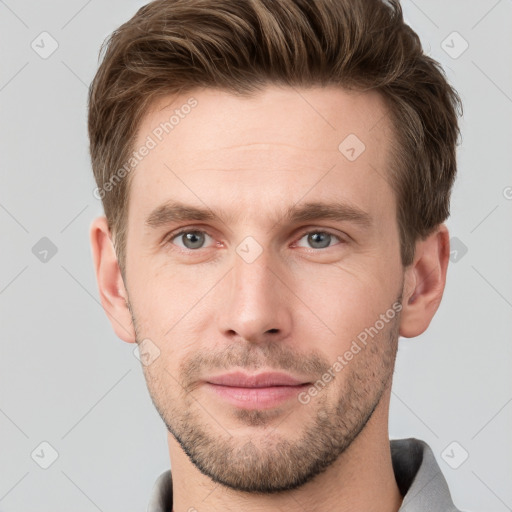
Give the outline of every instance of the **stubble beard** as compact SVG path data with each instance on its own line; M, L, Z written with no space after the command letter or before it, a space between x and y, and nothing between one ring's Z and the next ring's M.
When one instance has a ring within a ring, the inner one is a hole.
M328 386L338 388L338 399L334 398L324 389L305 406L297 401L297 407L311 407L311 420L302 424L302 432L296 440L286 439L279 431L279 424L293 419L293 410L281 418L277 410L254 410L234 409L233 416L239 425L254 427L254 435L240 435L235 428L231 431L224 425L225 419L217 419L208 412L208 404L194 397L195 376L209 368L241 366L247 370L265 366L283 370L299 368L321 377L322 372L333 364L313 355L305 362L279 344L255 347L239 344L230 345L222 354L207 355L204 351L189 358L180 365L179 381L164 368L155 369L143 368L152 401L169 431L198 470L215 482L237 491L259 494L277 493L299 488L327 469L351 444L366 426L386 390L391 384L397 350L400 314L397 314L350 362ZM144 338L137 335L137 343Z

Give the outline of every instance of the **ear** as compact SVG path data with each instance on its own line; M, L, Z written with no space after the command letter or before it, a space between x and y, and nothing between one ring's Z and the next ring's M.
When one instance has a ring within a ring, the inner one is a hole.
M136 339L131 315L127 303L127 293L118 263L106 217L97 217L90 226L90 241L101 303L108 317L117 336L126 342L134 343Z
M446 225L440 224L435 231L425 239L416 242L415 254L413 262L405 271L402 309L400 327L400 336L411 338L419 335L427 329L441 301L446 281L446 275L450 252L449 247L449 234Z

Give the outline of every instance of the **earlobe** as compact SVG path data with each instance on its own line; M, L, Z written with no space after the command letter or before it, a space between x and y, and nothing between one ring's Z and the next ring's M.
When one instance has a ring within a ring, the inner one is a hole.
M434 232L425 239L417 242L414 261L406 270L405 275L403 297L403 305L400 326L400 336L407 337L416 337L426 330L438 308L442 298L446 281L446 275L449 258L449 233L445 225L441 224Z
M131 315L127 303L127 295L109 230L106 217L98 217L92 223L90 229L90 242L101 303L108 317L117 336L127 342L132 343L136 341Z

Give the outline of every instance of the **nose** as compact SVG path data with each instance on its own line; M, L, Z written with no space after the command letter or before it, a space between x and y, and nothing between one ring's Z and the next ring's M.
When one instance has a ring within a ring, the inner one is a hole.
M285 279L283 267L278 265L267 249L254 261L250 263L235 253L233 269L229 273L221 290L220 305L220 312L218 317L219 327L223 335L233 341L245 341L253 343L266 343L283 339L289 336L291 327L291 312L293 295L285 283Z

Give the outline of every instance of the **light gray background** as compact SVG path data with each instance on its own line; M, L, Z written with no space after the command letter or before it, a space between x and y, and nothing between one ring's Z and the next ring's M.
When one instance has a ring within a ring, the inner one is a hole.
M134 347L117 340L100 305L89 246L88 230L93 217L102 214L101 204L93 196L94 183L90 169L86 128L86 90L97 68L97 55L102 40L146 2L131 0L68 0L34 1L0 0L0 170L0 225L2 240L0 279L1 348L0 367L0 511L144 511L154 479L169 466L165 429L149 398ZM405 18L420 35L428 53L441 62L464 102L463 138L459 153L459 175L454 191L449 229L458 240L442 305L429 330L419 338L401 341L395 376L390 425L391 438L416 437L429 442L451 488L455 503L464 510L501 512L512 509L512 391L511 387L512 261L511 215L512 211L512 68L510 64L512 5L511 0L453 1L404 1ZM31 250L45 236L58 248L43 263ZM45 60L31 46L32 40L48 51L52 41L40 33L47 30L60 46ZM48 442L59 456L47 470L38 465L51 462L52 450L43 441ZM455 59L465 43L454 31L470 44L467 50ZM470 456L456 470L449 466L460 464L466 450Z

